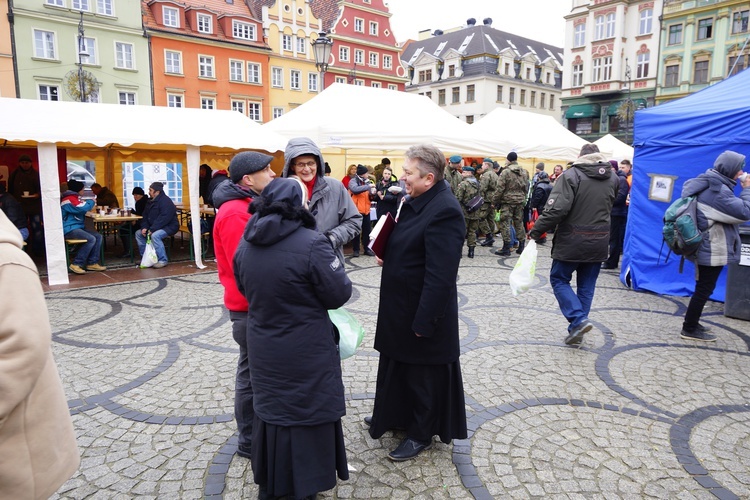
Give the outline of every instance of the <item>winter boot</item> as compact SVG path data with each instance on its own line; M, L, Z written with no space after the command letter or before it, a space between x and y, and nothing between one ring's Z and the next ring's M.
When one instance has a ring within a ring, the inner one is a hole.
M485 247L492 247L495 241L492 237L491 233L488 233L485 238L485 240L479 243L480 246Z
M522 254L523 251L525 246L525 241L521 241L520 240L518 249L516 250L516 254Z
M475 247L469 247L468 250L468 258L474 258L474 251Z
M498 250L497 249L494 253L497 255L502 256L510 256L511 252L510 251L510 245L506 242L504 242L503 245L502 249Z

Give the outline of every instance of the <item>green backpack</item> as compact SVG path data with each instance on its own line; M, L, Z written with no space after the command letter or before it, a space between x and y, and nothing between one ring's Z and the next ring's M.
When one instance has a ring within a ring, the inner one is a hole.
M664 225L662 230L663 238L662 248L665 243L669 248L669 252L664 260L667 261L670 253L682 256L679 269L681 273L685 257L690 257L696 253L700 246L704 235L698 228L697 217L697 208L698 202L696 196L681 197L673 202L666 211L663 218Z

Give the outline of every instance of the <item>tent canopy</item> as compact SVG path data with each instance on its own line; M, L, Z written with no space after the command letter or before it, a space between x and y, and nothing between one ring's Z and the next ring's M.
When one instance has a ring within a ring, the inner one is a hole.
M634 148L621 141L610 134L608 134L593 142L599 147L600 151L607 151L611 152L611 158L617 160L618 162L624 159L632 160L634 155Z
M680 257L672 255L665 265L665 249L660 257L662 218L668 205L680 196L684 182L711 168L717 156L726 150L732 150L750 157L750 102L747 98L747 90L750 86L750 71L746 70L734 76L682 99L635 112L635 151L633 181L621 277L624 279L629 269L632 288L670 295L690 295L695 287L693 264L686 265L682 275L678 271ZM722 273L712 299L723 301L725 294L725 273Z
M404 151L415 144L430 143L441 149L445 154L458 153L477 156L496 155L509 150L501 139L481 138L469 125L455 117L426 97L393 90L335 83L319 94L297 108L262 126L289 139L302 136L311 138L321 149L366 150L381 154Z
M512 149L521 157L545 158L569 161L578 158L581 147L588 142L568 130L552 117L526 111L503 108L494 109L484 117L471 125L472 129L479 131L484 135L489 134L493 137L501 138L511 143L511 147L506 152Z

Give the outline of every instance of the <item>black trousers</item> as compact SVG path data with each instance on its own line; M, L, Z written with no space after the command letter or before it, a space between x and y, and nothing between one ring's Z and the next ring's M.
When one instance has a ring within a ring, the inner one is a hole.
M367 248L370 240L370 235L372 224L369 211L367 214L361 214L363 218L362 221L362 228L361 233L354 238L352 242L352 246L353 250L358 252L360 249L360 236L362 242L363 250Z
M606 262L606 267L615 268L619 265L619 261L623 248L627 220L627 216L611 216L609 251L609 256Z
M696 284L694 293L689 303L683 324L683 330L692 333L696 330L705 305L708 299L714 290L719 276L724 266L707 266L697 265L697 271Z

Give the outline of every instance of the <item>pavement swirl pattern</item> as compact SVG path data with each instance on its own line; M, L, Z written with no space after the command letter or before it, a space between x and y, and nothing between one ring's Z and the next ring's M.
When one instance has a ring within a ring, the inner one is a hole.
M678 338L687 299L631 292L612 271L601 272L591 316L596 328L585 337L581 347L565 347L566 322L560 314L547 279L551 262L548 248L540 247L536 284L529 293L513 298L507 280L517 256L500 260L488 249L478 248L475 260L463 259L458 279L463 371L470 433L469 439L440 444L411 461L394 464L385 457L404 435L388 433L380 440L371 440L362 419L372 411L378 357L372 346L379 295L380 269L370 257L351 259L347 267L356 289L347 307L363 324L368 334L357 355L342 362L347 404L344 428L352 477L322 496L329 498L505 498L555 497L628 498L750 498L750 339L747 322L722 316L722 304L709 302L703 320L720 339L710 346ZM249 461L235 455L237 439L233 413L234 377L237 351L215 272L51 293L46 296L53 328L53 349L63 380L82 455L81 468L52 498L256 498Z

